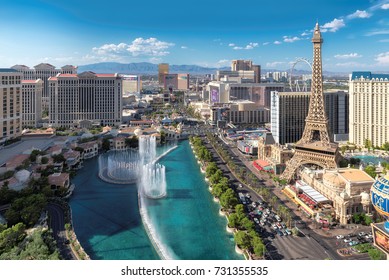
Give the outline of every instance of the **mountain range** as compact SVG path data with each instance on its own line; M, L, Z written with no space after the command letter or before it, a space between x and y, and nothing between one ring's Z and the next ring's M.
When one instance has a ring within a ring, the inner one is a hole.
M114 62L101 62L103 63L98 63L78 66L78 72L91 71L97 73L112 73L131 74L136 75L140 74L157 75L158 73L158 64L148 63L149 62L131 63L126 64ZM188 73L193 75L208 74L214 74L218 70L229 70L230 67L215 68L198 66L199 65L169 65L169 73ZM324 75L329 76L346 76L350 73L339 73L324 71ZM311 74L310 71L294 69L293 71L293 75ZM283 71L290 72L290 69L283 70L271 69L261 69L261 73Z

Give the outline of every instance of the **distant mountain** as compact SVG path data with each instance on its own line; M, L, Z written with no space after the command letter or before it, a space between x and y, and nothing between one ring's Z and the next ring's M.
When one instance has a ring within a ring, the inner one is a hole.
M85 65L78 66L78 72L80 73L86 71L92 71L96 73L111 73L134 74L158 74L158 64L148 63L149 62L131 63L127 64L112 62L104 62L100 63ZM230 68L228 67L220 68L209 68L196 65L169 65L169 72L174 73L204 74L213 74L217 70L225 70Z
M132 74L136 75L140 74L157 75L158 73L158 64L148 63L149 62L131 63L126 64L114 62L101 62L103 63L98 63L78 66L78 72L80 73L86 71L92 71L96 73L111 73ZM199 65L169 65L169 73L178 73L201 74L215 74L217 70L229 70L231 67L214 68L198 66ZM350 73L341 73L335 72L323 71L325 76L342 76L346 77ZM293 76L298 75L307 74L311 74L311 71L304 70L294 69ZM290 72L290 69L283 70L275 69L261 69L261 73L272 72L284 72L282 71Z

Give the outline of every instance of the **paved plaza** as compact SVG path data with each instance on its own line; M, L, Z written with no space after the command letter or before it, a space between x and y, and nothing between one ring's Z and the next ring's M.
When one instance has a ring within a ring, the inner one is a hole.
M35 149L44 150L53 144L56 138L57 137L52 137L54 138L50 138L28 139L24 139L16 143L10 145L3 148L0 148L0 166L10 159L16 155L26 153L27 151Z

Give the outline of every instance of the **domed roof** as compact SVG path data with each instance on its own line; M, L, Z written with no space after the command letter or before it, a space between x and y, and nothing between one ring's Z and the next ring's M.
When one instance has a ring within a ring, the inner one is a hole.
M371 189L371 195L372 203L376 210L381 214L387 217L389 217L389 175L384 176L386 177L382 177L377 180L373 185Z
M17 172L14 176L19 182L23 183L27 181L30 176L31 173L27 170L21 170Z
M345 187L345 183L344 180L341 179L338 173L327 172L323 174L323 182L328 184L339 188L340 187Z

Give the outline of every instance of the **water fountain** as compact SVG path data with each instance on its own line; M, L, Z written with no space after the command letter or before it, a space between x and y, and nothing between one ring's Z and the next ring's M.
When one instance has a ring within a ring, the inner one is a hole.
M156 199L166 196L166 187L165 170L165 166L154 162L152 162L147 164L143 165L142 169L141 182L142 190L143 194L149 198Z
M139 153L141 164L145 164L153 161L156 157L156 137L154 136L145 136L143 135L139 137Z
M121 184L131 184L136 182L138 178L139 168L139 155L137 151L131 150L127 150L123 151L111 151L107 153L103 154L99 156L99 177L103 180L110 183Z
M156 138L153 136L141 136L139 139L139 153L141 166L140 168L141 174L139 182L139 188L143 194L149 198L156 199L166 196L166 189L165 168L163 165L156 163L159 158L156 157Z

